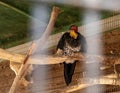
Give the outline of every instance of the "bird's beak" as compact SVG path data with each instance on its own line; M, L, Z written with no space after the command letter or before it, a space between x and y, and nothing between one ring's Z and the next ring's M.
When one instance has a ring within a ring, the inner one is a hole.
M74 38L75 39L76 39L78 35L74 30L70 30L70 36Z

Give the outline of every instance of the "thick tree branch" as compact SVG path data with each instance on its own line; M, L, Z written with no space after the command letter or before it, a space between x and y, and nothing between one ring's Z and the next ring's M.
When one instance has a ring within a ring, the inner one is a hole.
M58 16L61 12L61 10L57 7L53 7L53 10L52 10L49 22L45 31L40 39L36 41L36 49L34 50L36 53L37 49L39 50L42 50L43 48L43 44L45 44L52 31L54 27L55 22Z
M19 84L19 83L26 73L28 69L30 66L30 64L28 64L28 60L30 56L33 52L34 47L35 47L33 43L28 53L25 58L22 58L25 60L21 61L22 63L20 68L15 78L11 88L10 89L9 93L15 93ZM54 26L55 22L56 19L60 11L61 10L57 7L53 7L53 9L51 15L50 20L44 34L43 35L38 41L40 42L44 42L47 40L46 36L47 38L50 34ZM41 50L42 46L41 48L42 45L44 43L40 43L41 45L37 46L36 45L36 49L38 47L40 47ZM9 56L8 59L10 56L9 54Z
M34 64L56 64L61 63L68 60L75 60L84 61L86 60L84 56L82 54L78 54L70 57L64 56L49 55L38 55L38 57L34 57L34 56L29 59L29 63ZM100 60L100 63L107 66L107 65L120 64L120 58L110 56L106 56L98 55L100 56L94 55L87 55L87 56L86 58L92 61L89 63L94 63L94 59L96 59L96 58ZM12 61L17 63L21 63L22 61L25 57L24 55L16 54L17 53L12 53L2 49L0 49L0 58L3 59Z
M3 49L0 49L0 59L9 60L15 62L21 63L25 57L26 56L14 53L9 52Z
M98 78L84 78L77 80L79 81L77 85L70 86L63 89L58 90L56 91L60 91L57 93L68 93L83 89L97 84L101 84L112 85L120 85L120 80L119 79L107 78L102 77ZM111 75L111 77L112 77L112 76Z

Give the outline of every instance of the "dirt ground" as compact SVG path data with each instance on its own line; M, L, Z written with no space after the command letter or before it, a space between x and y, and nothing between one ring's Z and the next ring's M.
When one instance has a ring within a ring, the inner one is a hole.
M101 41L103 42L103 54L107 55L111 55L115 56L120 57L120 30L114 30L116 31L108 32L103 34L102 37ZM10 69L9 64L9 62L7 61L2 61L4 62L0 62L0 93L8 93L13 81L15 76L14 72ZM20 86L19 88L18 88L16 93L31 93L33 92L29 92L31 91L31 87L27 86L29 87L25 87L21 85ZM112 86L107 86L110 87L114 87ZM78 92L73 92L76 93L80 93ZM108 90L107 90L108 92L110 91ZM85 92L80 92L83 93ZM36 93L38 93L37 91Z

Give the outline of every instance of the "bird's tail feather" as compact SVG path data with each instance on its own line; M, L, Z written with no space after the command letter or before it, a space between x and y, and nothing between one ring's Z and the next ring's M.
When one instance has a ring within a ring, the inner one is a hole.
M64 76L66 84L67 85L69 85L70 84L72 80L72 76L73 76L76 64L76 62L70 63L68 63L64 62Z

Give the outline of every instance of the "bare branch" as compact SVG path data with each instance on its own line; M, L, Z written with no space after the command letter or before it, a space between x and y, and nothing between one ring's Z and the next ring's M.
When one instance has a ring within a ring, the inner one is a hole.
M10 89L9 93L15 93L20 82L22 78L23 78L27 71L30 66L30 64L28 64L28 60L31 55L33 52L34 47L35 47L34 43L33 43L28 53L25 58L22 58L25 60L21 61L22 63L18 72L15 78L11 88ZM55 20L57 17L59 13L60 9L57 7L53 7L53 10L52 11L50 20L44 34L43 35L40 39L40 40L37 41L42 41L42 42L47 40L46 36L47 38L50 34L54 26ZM10 58L11 55L8 56L10 57L6 56L8 57L6 58ZM41 45L40 46L41 48Z
M76 54L78 55L70 56L71 57L63 56L48 55L38 55L38 56L36 59L34 56L29 59L29 63L32 64L56 64L61 63L67 60L72 60L70 59L74 60L85 61L85 59L83 55L81 54ZM87 55L86 59L87 58L92 61L88 63L94 63L94 58L98 58L103 65L107 65L120 64L120 58L112 57L113 56L109 57L111 56L106 56L98 55L100 56L96 55ZM2 49L0 49L0 58L3 59L12 61L17 63L21 63L22 61L25 57L24 55L16 54L17 53L12 53ZM45 63L44 60L47 60Z
M80 82L76 85L70 86L63 89L58 90L56 91L60 91L57 93L68 93L83 89L84 88L88 88L86 87L92 86L98 84L102 84L115 85L120 85L120 80L119 79L107 78L102 77L98 78L86 78L82 79L84 78L77 80Z
M0 49L0 59L9 60L15 62L21 63L25 56L23 55L18 54L9 52L3 49Z

